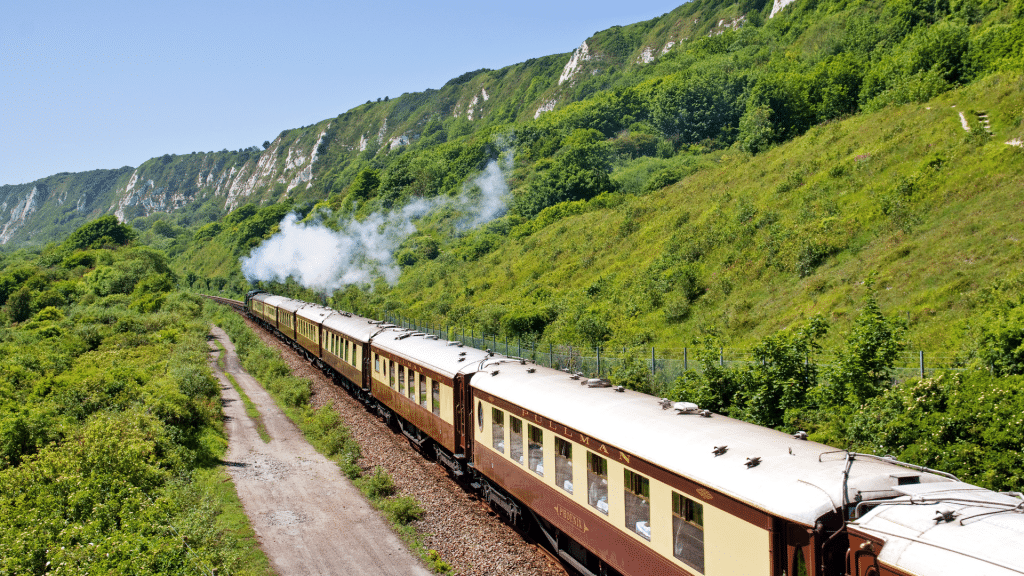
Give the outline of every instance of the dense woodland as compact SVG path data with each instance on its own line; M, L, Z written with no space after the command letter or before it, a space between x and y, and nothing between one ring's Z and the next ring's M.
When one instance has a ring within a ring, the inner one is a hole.
M385 313L539 344L624 350L611 376L615 382L786 431L807 430L813 439L949 471L972 483L1004 491L1024 488L1024 272L1019 213L1024 191L1024 126L1024 0L797 1L769 20L770 2L697 0L652 21L604 30L587 41L593 57L569 83L556 84L567 58L549 57L503 69L469 72L440 89L366 104L326 122L279 136L311 140L326 129L310 188L277 186L229 213L216 195L176 212L98 219L59 241L0 253L0 574L85 569L96 572L252 571L244 528L213 518L233 518L216 469L223 446L215 388L205 364L207 308L195 293L242 294L253 285L242 276L238 260L274 235L287 213L340 232L418 201L479 195L475 180L492 161L501 161L510 193L503 213L467 231L462 210L452 202L419 218L392 255L401 277L327 290L290 280L263 288L379 318ZM378 139L362 151L346 143L382 118L409 126L410 144L389 149ZM645 361L654 345L668 355L689 348L691 371L669 382L653 379ZM896 376L900 354L923 349L941 352L944 367L926 379ZM483 86L496 96L476 121L451 112L458 89ZM186 156L151 160L156 169L194 179ZM745 349L749 363L722 366L722 347ZM309 390L289 382L285 402L301 407ZM218 162L250 162L260 151L245 149L218 157ZM558 93L558 106L534 119L536 104ZM641 64L636 57L646 45L660 48L656 60Z

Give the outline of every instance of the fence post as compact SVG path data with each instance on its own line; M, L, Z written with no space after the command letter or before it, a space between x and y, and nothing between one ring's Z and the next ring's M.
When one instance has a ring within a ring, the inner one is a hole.
M597 377L600 378L601 374L601 365L600 350L600 346L598 345L594 348L596 349L597 369Z
M684 363L684 371L688 371L688 352L686 347L684 347L684 359L683 357Z
M923 350L919 352L919 359L920 371L920 375L922 379L925 378L925 374L924 355Z
M521 336L517 336L517 357L522 358L522 357Z
M720 366L724 368L724 347L720 347Z
M655 349L656 348L652 347L651 358L651 370L652 376L656 375L656 368Z
M554 368L553 357L553 344L549 342L549 366L550 368Z

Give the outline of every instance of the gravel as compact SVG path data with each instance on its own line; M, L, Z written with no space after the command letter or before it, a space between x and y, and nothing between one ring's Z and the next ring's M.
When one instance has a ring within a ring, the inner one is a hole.
M400 492L415 497L425 512L423 518L413 524L422 536L423 545L428 549L437 550L441 558L452 566L456 574L464 576L566 576L566 571L548 553L503 522L491 508L451 479L441 465L425 458L403 437L397 434L293 350L251 322L251 326L266 344L280 351L296 376L310 379L312 392L311 405L319 407L331 402L362 449L361 468L367 473L379 466L390 474ZM252 472L275 474L282 470L262 470Z

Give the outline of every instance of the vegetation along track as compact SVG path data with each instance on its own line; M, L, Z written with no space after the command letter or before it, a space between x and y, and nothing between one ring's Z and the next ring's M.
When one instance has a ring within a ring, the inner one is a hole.
M252 322L246 321L265 344L279 351L296 376L307 378L311 383L311 406L318 407L331 403L348 426L353 437L361 445L362 453L359 465L365 472L380 467L390 475L400 491L415 497L425 511L424 517L413 524L422 535L424 547L437 550L441 558L450 563L457 574L465 576L563 576L568 573L547 551L502 521L498 515L473 494L467 492L449 477L442 467L426 459L375 415L366 411L364 407L287 345ZM206 296L211 299L241 312L242 302L224 298Z

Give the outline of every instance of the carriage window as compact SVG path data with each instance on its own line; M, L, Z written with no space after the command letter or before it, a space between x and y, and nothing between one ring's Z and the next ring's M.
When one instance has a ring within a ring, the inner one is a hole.
M428 399L427 380L424 374L419 374L419 401L420 405L424 408L428 408Z
M431 380L431 384L432 390L431 394L432 396L432 413L435 415L440 415L440 383L434 380Z
M482 406L482 402L478 401L478 405L477 416L478 426L481 432L483 431L484 423L483 419L484 415L483 407Z
M374 354L374 361L375 371L379 373L380 371L380 359L379 355Z
M394 361L389 360L388 365L388 376L390 383L390 387L396 390L395 375L395 366Z
M543 454L543 430L530 424L528 427L529 436L528 453L528 465L531 470L542 476L544 475Z
M414 371L410 369L408 371L408 398L415 403L416 401L416 379Z
M523 465L523 438L522 421L515 417L510 417L510 450L509 454L511 459Z
M607 515L609 511L608 498L607 463L606 459L588 451L587 453L588 485L588 503L593 507Z
M406 394L405 379L405 367L399 364L398 369L398 387L399 391L403 396Z
M555 484L569 493L573 493L572 477L572 443L566 440L556 436L555 439Z
M672 492L673 520L673 551L675 557L702 573L704 572L704 545L703 508L702 504L679 494Z
M499 452L505 454L504 431L504 413L500 410L496 408L492 408L492 443L494 448Z
M625 525L628 529L632 530L645 539L650 540L651 536L650 517L650 504L649 479L627 469L624 473Z

